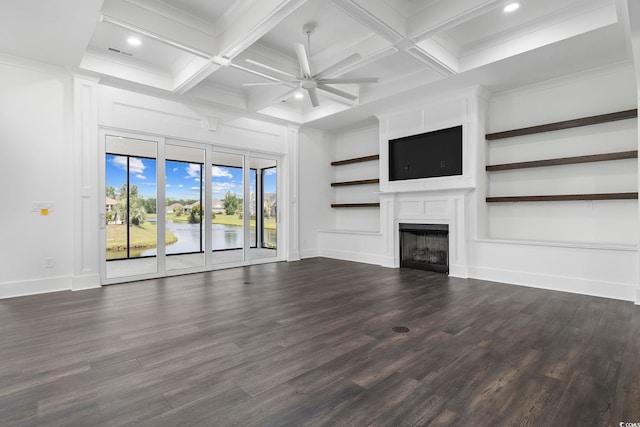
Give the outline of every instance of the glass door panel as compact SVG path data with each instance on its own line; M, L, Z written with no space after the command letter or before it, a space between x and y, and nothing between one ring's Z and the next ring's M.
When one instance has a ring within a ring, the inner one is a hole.
M156 273L158 269L156 252L157 244L157 228L155 223L157 196L157 142L107 135L105 139L105 190L106 278L113 278Z
M253 260L266 258L277 257L277 161L273 159L256 158L252 156L251 161L251 168L256 170L256 202L259 207L256 212L256 247L251 249L251 259Z
M203 149L167 144L165 148L165 205L163 211L165 219L166 270L175 270L201 267L205 266L204 214L204 175L205 153Z
M211 194L212 200L212 234L213 264L244 262L244 249L244 156L240 154L235 154L213 151L212 156L211 174L212 184Z

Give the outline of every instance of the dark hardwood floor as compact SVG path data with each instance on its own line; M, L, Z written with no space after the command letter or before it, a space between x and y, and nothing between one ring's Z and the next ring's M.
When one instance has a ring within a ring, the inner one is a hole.
M290 263L278 263L113 286L95 290L59 293L0 300L0 425L87 426L113 425L284 426L316 425L447 426L618 426L620 422L640 422L640 308L626 302L471 280L464 280L416 270L398 270L322 258ZM408 326L409 333L395 333L393 326Z

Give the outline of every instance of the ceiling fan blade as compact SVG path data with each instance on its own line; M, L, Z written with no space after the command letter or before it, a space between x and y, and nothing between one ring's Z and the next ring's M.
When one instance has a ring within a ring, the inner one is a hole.
M363 77L361 78L355 77L353 78L338 78L320 79L318 83L327 84L351 84L372 83L378 83L378 77Z
M305 47L301 44L296 44L295 46L296 52L301 69L304 77L309 79L311 76L310 64Z
M326 75L330 75L335 72L352 65L361 59L361 54L355 53L330 66L324 70L318 73L315 77Z
M341 90L322 84L319 83L317 87L320 89L333 94L353 101L357 99L357 96L351 94Z
M245 59L246 62L263 68L271 71L288 77L293 79L297 79L298 77L290 73L281 70L270 66L251 59Z
M306 90L308 91L311 102L311 103L314 108L320 106L319 101L316 89L310 89Z

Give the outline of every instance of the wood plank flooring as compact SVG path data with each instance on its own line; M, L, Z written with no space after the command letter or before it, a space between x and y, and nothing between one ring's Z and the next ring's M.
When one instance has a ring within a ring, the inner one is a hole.
M93 426L112 425L175 426L302 426L424 426L618 426L620 422L640 422L640 307L626 302L471 280L456 279L430 272L390 269L343 261L318 258L291 263L277 263L112 286L96 290L66 292L0 300L0 426ZM395 333L392 326L407 326L409 333Z

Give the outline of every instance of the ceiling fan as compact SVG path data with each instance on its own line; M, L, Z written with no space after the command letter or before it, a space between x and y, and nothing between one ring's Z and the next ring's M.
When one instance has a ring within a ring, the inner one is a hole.
M378 77L332 78L326 78L334 73L352 65L361 59L360 55L356 53L349 56L318 73L312 74L309 58L310 44L310 36L316 27L312 24L307 24L303 26L303 32L307 37L307 47L299 43L295 45L296 55L299 63L301 75L297 76L250 59L245 59L248 62L287 77L285 78L280 78L264 74L264 76L272 80L271 82L259 83L247 83L243 86L286 85L294 88L278 98L285 99L293 95L301 89L306 89L313 107L319 107L319 102L317 89L348 99L352 101L358 98L354 95L327 85L334 84L352 84L375 83L378 81Z

